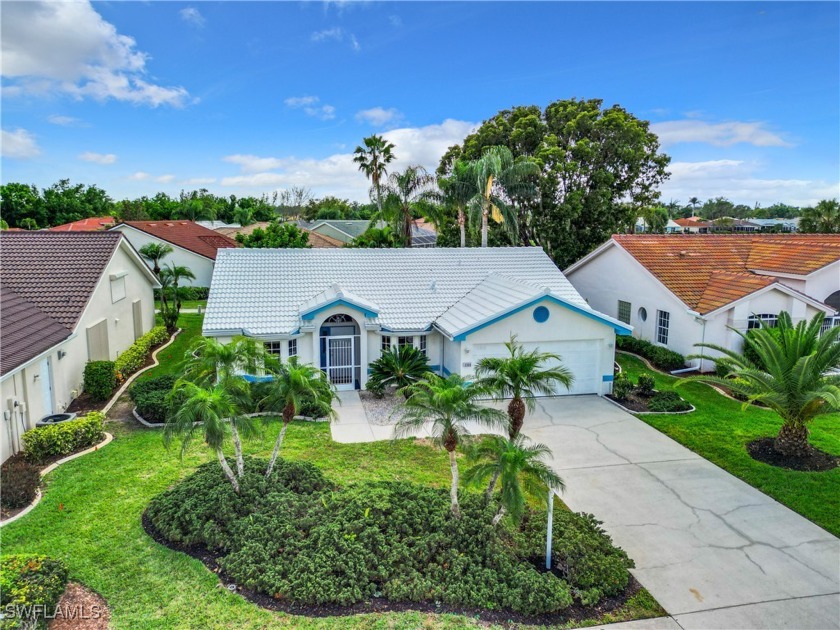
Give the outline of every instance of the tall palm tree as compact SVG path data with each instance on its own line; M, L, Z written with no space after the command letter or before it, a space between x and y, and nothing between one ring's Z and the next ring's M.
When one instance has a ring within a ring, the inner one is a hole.
M153 273L158 277L160 273L160 261L173 252L173 248L169 245L164 243L149 243L139 248L139 253L141 257L152 264Z
M189 346L182 364L184 379L205 387L228 381L242 373L255 375L265 370L270 372L276 370L278 363L276 357L266 350L263 343L248 337L236 336L230 343L224 344L211 337L199 337Z
M395 439L411 435L430 422L432 438L437 445L441 446L448 452L452 479L450 488L451 510L454 517L460 518L458 498L459 471L455 452L460 441L469 434L466 423L472 421L490 429L503 428L506 424L504 414L497 410L481 405L478 399L484 394L479 388L467 383L458 375L453 374L445 378L430 373L426 378L408 388L410 395L404 403L404 416L395 424L394 435Z
M467 207L472 217L481 219L481 247L487 247L489 222L491 216L496 223L503 223L511 234L515 233L517 221L514 207L507 199L516 196L523 197L534 192L535 188L531 178L540 174L539 166L529 161L515 161L510 149L503 146L491 146L486 149L481 157L469 163L469 167L475 186L474 196L468 202Z
M691 197L688 202L692 209L691 215L693 218L696 214L696 209L699 204L700 204L700 200L696 197Z
M383 189L385 195L384 202L380 208L371 218L371 226L375 227L379 219L387 222L405 247L412 247L412 228L414 221L414 215L418 210L421 203L430 199L432 194L432 187L435 177L431 175L421 166L414 165L407 167L404 171L391 173L388 177Z
M159 276L166 277L170 280L171 284L174 305L177 312L180 312L182 304L179 290L181 281L186 280L194 280L197 278L190 268L182 265L174 265L170 263L164 266L160 271Z
M724 385L733 391L746 397L745 405L759 402L774 410L783 422L774 443L775 450L787 456L807 457L813 449L808 441L808 423L819 415L836 412L840 407L840 375L830 372L840 368L840 326L821 333L824 315L820 312L808 322L803 320L794 326L789 313L781 312L775 329L763 325L747 334L735 330L758 359L755 364L745 355L714 344L695 344L700 347L716 350L727 358L725 362L729 370L728 378L703 375L680 380L677 385L693 380Z
M438 200L447 207L455 209L460 233L460 247L466 247L466 213L467 205L476 193L476 182L472 175L468 162L456 161L449 176L444 178L438 178L438 185L440 189Z
M371 180L375 194L378 212L382 213L381 180L387 173L386 166L397 157L393 154L394 145L377 134L363 139L364 147L358 145L355 150L353 161L359 165L359 170L365 173L366 177Z
M179 397L177 410L168 420L164 430L164 441L168 448L174 438L181 438L181 456L185 455L195 435L200 435L202 439L216 454L223 471L231 483L236 493L240 492L239 480L244 476L244 460L242 448L241 435L247 435L253 432L253 423L242 411L242 401L247 395L247 387L229 381L206 388L180 379L172 390L178 392ZM236 458L237 472L233 471L225 458L223 450L228 434L232 437Z
M272 374L272 379L267 385L267 394L260 403L261 408L281 414L283 424L276 440L266 473L266 479L271 475L289 424L292 422L304 402L317 407L324 417L332 418L336 415L331 405L337 397L334 388L322 371L309 364L300 364L296 357L291 357L288 362L279 366Z
M550 449L542 444L529 444L530 440L521 434L510 440L500 436L487 436L468 451L468 459L479 462L465 472L464 479L466 483L483 483L490 479L485 495L489 501L498 479L501 485L500 506L493 520L495 526L507 512L516 522L521 518L525 505L525 492L534 497L543 498L545 486L552 491L563 491L565 487L563 480L543 459L552 455Z
M507 408L509 423L508 429L510 438L514 439L519 433L524 423L526 410L534 411L536 395L552 395L558 386L562 385L568 389L574 381L573 373L560 363L561 357L555 353L542 352L537 349L526 351L522 345L516 341L516 335L511 335L510 341L504 343L509 355L505 357L487 357L478 361L475 371L477 379L476 385L497 399L511 399ZM555 366L549 366L549 362L556 362Z

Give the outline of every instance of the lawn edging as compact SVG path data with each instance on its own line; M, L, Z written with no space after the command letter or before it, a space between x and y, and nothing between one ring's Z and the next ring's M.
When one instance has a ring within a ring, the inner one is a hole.
M634 415L683 415L692 413L696 411L696 407L690 403L691 409L683 411L667 411L663 412L647 411L634 411L625 407L617 401L608 396L601 396L614 405L627 412Z
M39 472L42 478L53 471L62 464L82 456L98 450L102 447L110 443L114 438L112 434L104 432L105 437L101 442L80 452L69 455L51 464ZM30 504L18 513L0 522L0 528L23 517L36 507L42 498L42 494L39 487L36 492L36 496Z
M137 412L137 408L136 406L132 409L132 413L135 419L141 424L147 428L156 429L165 427L166 423L150 423ZM328 422L327 418L315 418L304 416L295 416L294 421L323 422ZM277 412L254 412L256 413L245 414L245 416L250 418L257 417L278 416ZM202 422L198 422L193 425L198 426ZM222 421L229 421L229 417Z

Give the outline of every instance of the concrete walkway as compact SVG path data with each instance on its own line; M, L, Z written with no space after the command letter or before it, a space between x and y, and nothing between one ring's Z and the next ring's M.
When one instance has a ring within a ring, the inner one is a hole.
M567 482L563 501L574 510L594 513L614 539L636 562L635 576L671 615L672 619L633 623L629 628L741 629L761 628L840 629L840 540L605 400L592 396L541 398L536 411L527 417L523 433L548 446L554 454L554 467ZM358 442L390 439L392 429L369 424L357 393L343 393L338 422L332 425L333 437L338 442Z

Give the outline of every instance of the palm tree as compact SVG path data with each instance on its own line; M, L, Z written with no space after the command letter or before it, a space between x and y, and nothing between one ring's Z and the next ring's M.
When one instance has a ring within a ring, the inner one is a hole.
M763 325L747 334L735 331L744 341L744 346L755 354L757 361L753 362L745 355L714 344L695 344L700 347L712 349L724 355L729 373L726 378L703 375L680 380L677 385L693 380L726 386L731 390L746 397L745 405L760 402L775 411L782 420L782 426L775 440L774 449L785 456L806 457L813 451L808 441L808 423L817 416L837 411L840 407L840 375L829 372L840 368L840 327L831 328L820 335L825 314L819 313L809 322L803 320L794 326L789 313L781 312L775 329Z
M476 182L472 176L468 163L461 161L456 161L453 165L451 174L447 177L437 179L440 190L439 201L448 207L456 209L460 236L460 247L466 247L466 210L468 202L476 195Z
M159 276L161 270L159 265L161 260L173 252L173 248L169 245L164 243L149 243L139 248L139 253L141 257L152 264L153 273L157 276Z
M434 442L448 451L452 479L450 488L451 510L454 517L460 518L458 499L459 472L455 451L463 437L470 434L464 423L472 421L491 429L502 428L506 425L504 414L497 410L482 405L477 401L484 393L481 389L467 383L458 375L453 374L445 378L430 373L427 377L409 388L410 396L404 403L404 416L395 424L394 439L409 436L430 422Z
M337 397L333 387L322 371L309 364L300 364L295 356L272 373L272 380L266 385L268 394L260 402L261 409L281 413L283 425L276 440L266 473L266 478L270 477L280 450L288 426L293 420L304 401L317 407L325 417L331 418L336 416L331 404Z
M495 526L507 512L517 521L521 518L525 504L525 492L535 497L545 497L544 487L552 491L562 491L566 488L561 477L545 463L544 458L551 455L549 448L542 444L529 444L529 439L521 434L510 440L500 436L487 436L470 450L467 455L470 460L480 462L465 472L464 479L467 483L485 483L489 477L490 482L484 494L489 501L498 479L501 484L500 507L493 520Z
M371 180L376 197L377 208L380 213L382 212L381 179L387 174L386 166L396 158L392 150L396 147L381 136L373 135L363 139L364 147L360 146L356 147L353 161L359 165L359 170L365 173L365 176Z
M537 349L526 351L523 346L516 341L516 335L511 335L510 341L504 343L510 356L482 358L477 364L475 372L477 379L476 385L498 399L511 399L507 409L509 420L509 436L512 440L518 435L524 423L526 409L533 412L536 395L552 395L560 384L568 389L574 381L573 373L560 363L561 357L553 353L541 352ZM552 367L546 365L553 361L558 363Z
M480 216L481 222L481 246L487 248L489 219L491 216L496 223L504 223L510 233L515 233L517 220L514 207L505 199L514 196L525 196L533 193L535 187L529 178L539 175L540 171L537 165L529 161L515 161L510 149L503 146L491 146L486 149L481 157L469 163L470 172L475 183L474 195L467 204L471 216L475 219Z
M802 214L799 225L799 231L806 233L840 233L840 204L837 199L829 200L821 200L815 207L804 208Z
M264 344L249 337L237 336L230 343L224 344L212 337L199 337L189 346L182 364L184 379L203 386L209 386L236 378L241 373L254 375L266 370L270 372L277 369L277 358L266 350Z
M700 204L700 200L696 197L691 197L688 202L692 209L691 216L694 217L696 213L696 207Z
M170 280L173 296L173 300L176 311L179 313L181 308L181 302L179 290L179 285L182 280L194 280L197 278L188 266L167 264L159 272L159 277L166 277Z
M247 395L247 383L238 384L233 381L229 381L206 388L180 379L172 389L179 393L178 408L168 420L164 430L164 442L168 448L174 438L178 436L181 440L181 457L187 452L193 438L199 434L203 440L216 454L223 471L231 483L236 493L240 492L239 480L244 476L244 460L240 435L247 435L253 432L252 420L242 413L242 401ZM236 458L237 472L233 472L224 455L223 448L229 432L233 440Z
M239 223L243 228L255 222L253 209L249 207L243 207L236 205L234 209L233 216L234 222Z
M376 227L377 221L384 220L391 226L394 233L406 248L412 246L412 228L414 221L414 213L419 210L419 205L431 197L431 187L434 182L434 176L430 175L423 166L408 166L403 172L396 172L389 175L384 187L385 199L379 210L371 217L371 227Z
M405 391L406 395L410 395L409 387L424 378L429 371L429 365L427 357L419 349L412 346L403 346L382 352L380 358L371 363L369 376L366 388L379 395L387 388L392 387Z

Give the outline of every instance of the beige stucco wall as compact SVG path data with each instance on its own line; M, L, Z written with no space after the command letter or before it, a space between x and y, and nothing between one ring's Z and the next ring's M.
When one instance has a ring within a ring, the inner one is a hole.
M137 251L148 243L169 244L174 251L160 261L161 266L168 264L188 267L197 278L193 281L183 281L182 286L190 285L198 287L210 287L214 266L214 261L210 259L153 236L127 225L121 225L114 228L115 231L121 231Z

